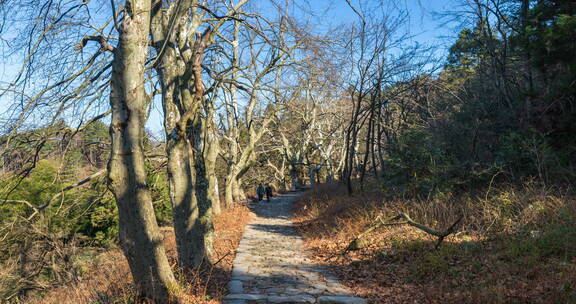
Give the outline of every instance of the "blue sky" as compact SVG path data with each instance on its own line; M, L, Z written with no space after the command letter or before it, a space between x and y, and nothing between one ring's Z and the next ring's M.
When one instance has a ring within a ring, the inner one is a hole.
M409 15L407 27L415 42L426 44L437 44L445 48L457 37L457 32L453 26L445 23L438 13L444 13L453 10L457 1L455 0L397 0L393 1L387 0L366 1L373 5L377 5L381 2L390 7L395 7L407 11ZM348 5L345 0L311 0L307 2L312 10L323 18L319 26L328 28L358 20L357 16ZM350 0L353 6L359 7L358 0Z
M395 1L385 0L374 0L365 2L373 6L383 3L388 6L395 6L410 13L406 29L414 42L434 47L436 56L440 58L445 57L447 48L452 44L458 32L453 26L444 24L444 20L439 17L437 13L452 10L455 0L399 0ZM323 31L336 28L340 25L358 20L357 16L344 0L300 0L297 7L293 7L293 10L303 9L309 11L304 15L313 25L314 30ZM4 49L0 48L1 55L0 60L0 86L4 83L11 81L19 66L17 58L6 58ZM156 102L147 127L156 134L161 135L163 128L159 103ZM0 116L6 109L11 101L4 98L0 100ZM268 0L255 0L253 6L269 7ZM353 6L359 8L358 0L350 0ZM3 33L5 39L11 33Z

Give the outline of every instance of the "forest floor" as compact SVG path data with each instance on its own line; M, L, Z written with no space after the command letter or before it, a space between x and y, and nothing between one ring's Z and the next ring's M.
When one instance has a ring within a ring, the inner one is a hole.
M292 192L276 196L269 201L265 200L250 205L255 215L253 220L248 225L238 248L229 289L230 294L225 297L224 303L229 304L268 303L299 303L362 304L367 303L364 299L353 297L350 291L342 286L332 274L324 267L318 265L306 257L302 245L302 238L295 232L291 219L293 202L303 193Z
M246 204L239 204L235 207L226 209L215 219L215 232L214 247L218 262L215 266L185 274L177 270L176 264L177 260L176 246L173 229L169 227L161 228L164 234L164 245L171 264L177 276L181 282L188 282L183 286L184 290L181 304L212 304L219 303L227 291L226 285L230 279L235 252L243 233L245 227L252 217L251 213ZM67 304L90 303L139 303L136 298L128 265L120 249L116 248L96 254L92 252L86 252L86 268L82 275L77 276L77 281L68 285L50 290L40 297L29 298L26 302L31 304L42 303Z
M368 303L378 304L387 303L576 303L576 201L573 194L529 185L518 188L504 187L485 195L433 200L429 202L401 200L388 198L385 192L377 190L349 197L343 187L334 184L318 186L301 197L296 204L294 221L312 260L331 269L343 283L358 296L368 299ZM455 234L451 235L435 250L436 238L408 225L395 225L383 227L369 234L365 247L342 254L352 240L372 224L376 216L387 218L405 211L415 220L434 228L443 229L449 226L458 214L465 215Z

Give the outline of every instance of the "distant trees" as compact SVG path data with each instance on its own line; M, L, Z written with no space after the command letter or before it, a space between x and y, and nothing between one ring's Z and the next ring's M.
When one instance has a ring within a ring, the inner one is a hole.
M375 169L372 175L402 194L429 196L438 193L461 190L474 184L488 183L495 175L515 181L532 176L541 182L570 183L574 176L563 168L572 167L575 163L566 155L573 155L574 140L565 136L574 128L563 123L572 120L574 113L574 92L566 87L576 79L571 69L574 61L563 55L565 51L574 52L574 44L552 43L555 38L571 34L569 27L574 18L574 7L563 2L546 1L495 2L478 0L464 3L469 13L463 20L471 28L464 28L449 51L446 65L439 73L421 68L432 65L423 52L404 52L405 56L390 60L390 44L382 46L381 57L373 57L380 49L369 49L370 43L385 40L367 39L368 43L363 43L362 35L358 35L360 50L350 52L364 60L352 61L369 73L356 72L352 78L358 80L349 92L354 105L347 133L347 151L343 180L350 186L349 178L355 171L362 186L369 168ZM535 51L545 44L546 52ZM549 75L555 75L557 81L552 82Z
M314 95L324 84L302 81L299 91L287 105L285 114L281 112L271 134L277 145L266 162L271 174L281 175L295 184L306 176L316 176L320 171L334 168L351 194L355 191L353 179L357 179L361 190L369 180L376 179L399 195L430 195L467 189L474 184L489 183L494 176L516 181L526 178L535 178L543 183L569 182L573 179L569 169L574 165L571 157L574 141L568 123L574 115L574 91L569 89L575 78L572 68L574 59L566 54L574 51L574 44L554 40L571 36L574 7L559 1L524 1L516 2L468 1L461 6L469 13L462 18L469 27L463 29L450 49L443 67L433 60L429 48L412 45L402 29L406 14L395 10L368 9L369 5L357 7L350 3L359 21L338 37L344 43L331 45L329 62L316 60L316 64L326 69L336 66L336 75L342 75L334 92L339 98L326 102L331 97ZM325 133L319 125L346 126L332 131L341 135L331 145L318 143ZM319 122L327 113L334 113L329 124ZM324 166L330 162L341 164L334 167ZM279 150L286 156L277 158ZM309 78L316 70L310 69Z

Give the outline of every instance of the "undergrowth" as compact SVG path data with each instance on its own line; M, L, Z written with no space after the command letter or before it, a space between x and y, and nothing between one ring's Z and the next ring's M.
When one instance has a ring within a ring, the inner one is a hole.
M428 199L401 199L383 191L373 191L351 196L346 195L345 188L337 184L318 185L299 200L295 209L295 221L318 262L330 265L351 288L374 303L411 303L419 299L431 303L460 303L464 302L485 303L576 303L576 201L573 193L565 189L555 189L530 182L520 185L502 185L458 196L446 195ZM377 216L388 218L401 212L407 213L416 221L439 230L445 229L462 214L463 218L455 234L448 236L438 249L433 249L437 239L409 225L386 226L371 233L367 239L368 246L357 251L341 254L351 240L369 226ZM365 189L379 189L376 183Z
M219 303L221 299L226 293L226 285L230 278L235 250L241 238L244 228L250 217L248 208L242 205L232 208L224 209L220 215L215 218L215 232L214 249L219 261L214 267L205 267L186 272L177 267L177 258L176 245L173 228L163 228L164 236L164 245L171 265L178 279L181 283L182 290L179 295L178 302L185 304L189 303L200 304ZM86 264L85 272L77 277L75 283L49 290L47 292L29 297L25 302L31 304L47 303L70 304L84 303L111 304L132 304L141 303L152 304L153 302L139 298L135 291L128 265L120 249L116 249L91 256L91 262Z

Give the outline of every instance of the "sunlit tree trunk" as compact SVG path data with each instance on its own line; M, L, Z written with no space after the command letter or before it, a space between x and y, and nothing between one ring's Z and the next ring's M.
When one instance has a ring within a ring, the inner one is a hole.
M247 198L245 193L242 187L242 180L240 177L233 182L233 188L232 186L234 199L236 201L242 201L246 199Z
M108 185L117 200L119 219L119 240L124 253L128 261L134 282L142 294L165 304L178 286L166 257L163 245L163 237L157 225L151 197L146 181L146 174L143 149L144 127L149 100L144 87L144 75L150 25L150 1L140 0L132 0L130 6L131 10L125 13L118 45L114 52L113 67L111 82L110 104L112 109L112 119L110 127L111 143L111 153L108 165Z
M207 148L205 122L198 117L189 135L190 141L193 148L192 152L193 165L192 169L194 178L194 192L195 196L193 200L197 208L197 215L192 223L192 228L187 231L186 239L190 244L191 254L185 264L188 266L199 266L203 264L213 262L213 237L214 233L213 214L210 179L207 173L207 165L205 152Z
M208 115L206 122L207 128L206 132L207 144L206 154L205 158L206 164L206 169L207 175L209 179L209 184L208 197L212 202L213 209L213 213L216 215L220 214L221 210L220 197L218 186L218 181L216 173L216 163L219 151L219 144L218 139L215 132L215 128L213 118L213 110L212 113Z
M195 267L212 260L212 236L213 230L211 201L208 197L209 182L207 176L204 149L205 128L203 124L204 120L200 115L204 94L201 76L199 72L204 50L207 45L211 31L207 30L194 41L187 41L184 30L168 36L170 15L177 11L172 6L167 13L163 11L155 11L152 33L155 49L162 54L157 70L162 84L162 96L164 112L164 124L166 135L167 168L171 202L173 207L173 217L179 262L183 268ZM186 20L189 10L181 10L177 20ZM190 30L196 29L198 24L191 24ZM166 39L173 43L165 43Z

